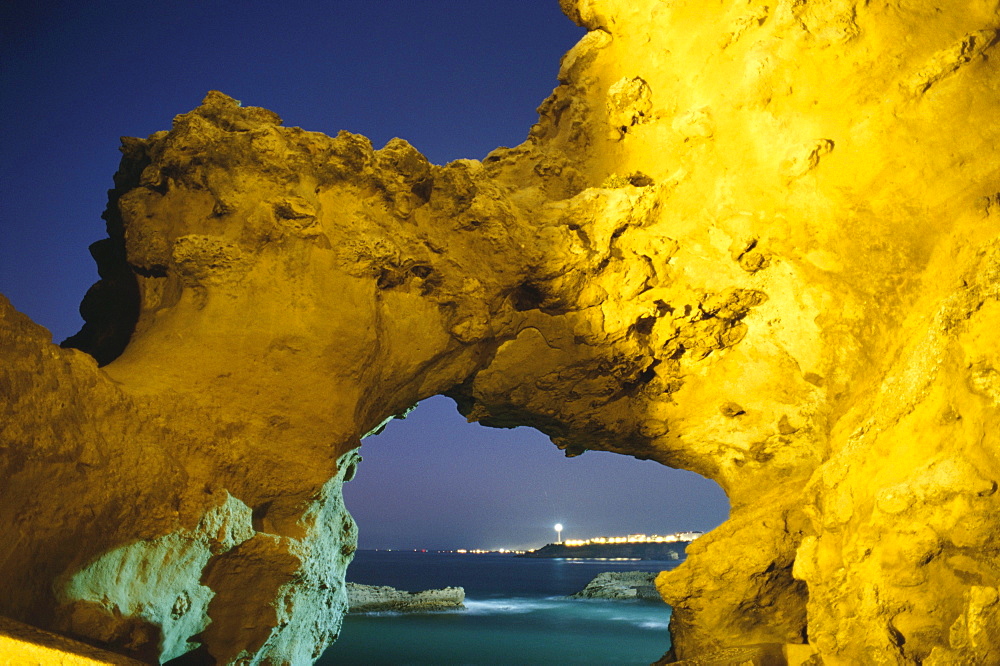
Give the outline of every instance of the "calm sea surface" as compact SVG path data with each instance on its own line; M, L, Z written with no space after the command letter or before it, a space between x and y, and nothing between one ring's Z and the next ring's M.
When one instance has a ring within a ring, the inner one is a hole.
M657 571L674 568L680 562L575 560L518 558L509 555L432 553L401 551L359 551L347 574L348 581L413 591L459 585L466 590L466 610L411 614L383 613L346 616L340 638L316 663L325 666L337 664L442 664L649 664L662 656L671 646L667 629L671 609L666 604L644 601L567 600L566 596L582 589L594 576L605 571Z

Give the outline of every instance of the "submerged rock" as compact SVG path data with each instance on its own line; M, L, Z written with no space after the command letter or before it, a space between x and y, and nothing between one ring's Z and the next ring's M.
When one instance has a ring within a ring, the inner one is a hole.
M465 591L463 587L449 587L410 593L387 586L373 586L354 583L346 583L348 599L348 613L359 613L385 611L408 612L431 611L464 608Z
M625 600L630 599L639 599L663 602L655 586L655 580L658 574L654 572L605 572L598 575L588 583L584 589L570 596L572 598L603 599Z

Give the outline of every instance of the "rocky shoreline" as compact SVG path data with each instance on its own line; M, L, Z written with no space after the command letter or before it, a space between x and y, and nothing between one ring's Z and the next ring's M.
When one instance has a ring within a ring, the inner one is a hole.
M604 572L595 577L584 589L570 596L572 598L621 600L636 599L662 602L663 601L655 586L655 580L658 574L654 572Z
M464 608L465 592L463 587L449 587L412 593L387 586L373 586L354 583L346 583L349 604L348 613L361 613L387 611L402 612L419 612L458 609Z
M465 592L463 587L448 587L411 593L388 586L376 586L353 583L346 583L350 613L391 612L421 612L460 609L464 609ZM599 574L586 585L584 589L567 597L573 599L640 600L663 602L655 586L656 572L628 572L606 572Z

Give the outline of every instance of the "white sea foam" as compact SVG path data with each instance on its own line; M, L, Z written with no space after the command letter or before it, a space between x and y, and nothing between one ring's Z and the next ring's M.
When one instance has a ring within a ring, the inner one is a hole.
M629 616L621 615L612 615L605 618L607 621L628 623L638 628L652 630L666 630L669 625L669 614L665 620L661 614L657 614L656 619L651 619L649 614L644 613Z
M669 626L669 622L646 621L637 623L637 626L644 629L659 630L667 630Z
M536 614L541 622L550 622L560 616L565 621L601 621L625 624L642 630L667 631L670 614L669 608L651 608L644 606L629 604L624 608L621 601L589 600L568 599L564 597L532 598L513 597L490 599L466 599L465 604L466 608L457 612L475 616L487 616L491 615L510 616L524 615L532 613Z
M442 664L493 664L502 662L514 664L564 664L604 666L619 663L648 663L657 660L669 647L668 621L671 613L669 605L637 600L571 599L564 596L581 589L596 575L605 571L641 569L638 563L556 561L480 555L433 555L425 553L361 553L352 566L368 563L367 575L406 566L407 575L403 584L396 580L395 586L429 589L447 584L462 585L466 588L465 608L446 611L347 616L340 639L316 665L387 663L438 666ZM443 581L442 568L454 568L454 574Z
M483 615L492 614L518 614L553 609L560 601L552 598L543 598L539 599L511 597L507 598L473 600L466 598L465 603L466 608L465 612L469 614Z

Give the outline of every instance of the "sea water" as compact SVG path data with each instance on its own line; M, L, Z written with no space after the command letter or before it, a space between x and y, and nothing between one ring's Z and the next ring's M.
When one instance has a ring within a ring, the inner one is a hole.
M337 664L444 664L648 664L658 659L671 647L667 630L670 606L655 601L570 599L566 596L583 589L597 574L607 571L659 571L676 567L678 561L603 560L520 558L504 554L468 554L401 551L359 551L347 572L347 581L414 591L460 585L466 592L465 609L417 613L374 613L345 616L340 638L316 663L325 666Z

